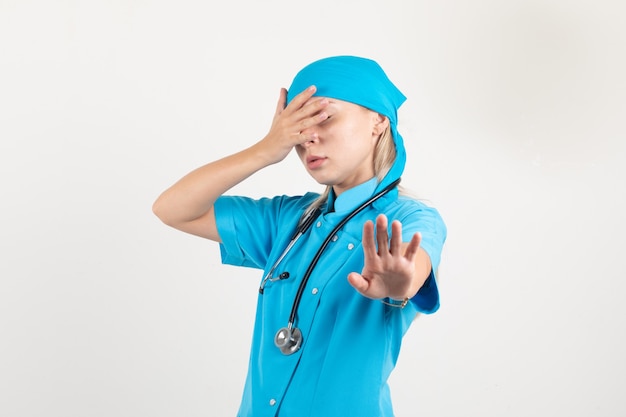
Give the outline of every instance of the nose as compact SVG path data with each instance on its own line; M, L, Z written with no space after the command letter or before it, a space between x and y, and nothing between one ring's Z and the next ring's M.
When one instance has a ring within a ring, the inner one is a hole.
M313 126L303 130L299 133L307 139L302 145L305 146L309 146L316 143L319 139L317 129Z

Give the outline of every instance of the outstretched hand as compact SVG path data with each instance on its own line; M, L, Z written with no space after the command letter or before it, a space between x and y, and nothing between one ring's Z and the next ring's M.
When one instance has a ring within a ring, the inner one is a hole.
M392 234L390 240L388 234L388 219L382 214L377 217L375 227L372 221L367 221L363 228L363 236L362 245L365 258L364 267L361 273L353 272L348 275L348 282L363 296L374 299L381 299L387 297L399 300L412 297L422 285L423 281L418 277L416 264L421 238L420 233L415 233L409 243L402 243L402 224L398 221L392 222L391 230Z

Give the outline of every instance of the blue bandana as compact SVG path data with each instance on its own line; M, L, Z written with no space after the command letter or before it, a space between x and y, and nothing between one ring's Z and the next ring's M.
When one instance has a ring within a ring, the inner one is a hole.
M322 59L314 62L302 69L295 77L288 91L287 104L291 101L295 96L311 85L315 85L317 89L315 96L332 98L360 105L385 116L389 119L392 134L396 149L396 158L389 172L377 187L377 191L399 178L403 172L406 160L406 155L402 137L397 130L397 111L406 98L389 79L381 67L374 60L352 56L336 56Z

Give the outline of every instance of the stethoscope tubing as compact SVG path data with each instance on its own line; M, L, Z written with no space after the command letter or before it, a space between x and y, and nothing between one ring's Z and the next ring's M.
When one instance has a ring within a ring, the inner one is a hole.
M307 215L303 220L299 221L296 231L287 246L283 251L279 257L268 272L263 279L259 288L259 293L262 294L264 293L264 288L267 281L274 281L282 278L271 278L275 270L292 248L298 240L308 229L312 224L314 220L318 217L321 211L318 207L317 209Z

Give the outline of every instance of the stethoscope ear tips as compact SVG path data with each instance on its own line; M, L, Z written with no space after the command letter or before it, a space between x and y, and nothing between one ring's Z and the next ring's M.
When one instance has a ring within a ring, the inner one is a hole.
M277 346L284 355L290 355L298 351L301 345L303 340L301 331L297 328L292 329L288 327L282 327L276 334L274 340L275 345Z

